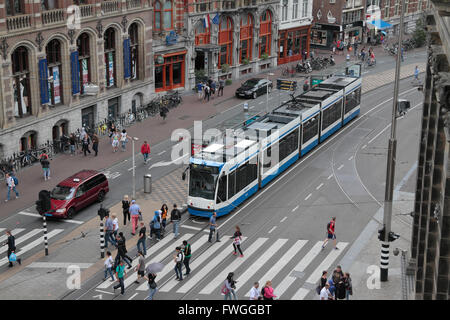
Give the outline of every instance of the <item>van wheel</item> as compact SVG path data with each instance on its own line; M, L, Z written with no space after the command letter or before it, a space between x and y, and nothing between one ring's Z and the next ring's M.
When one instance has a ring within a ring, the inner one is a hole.
M105 197L105 193L104 191L100 191L98 195L98 202L103 202L103 201Z
M72 219L75 212L74 208L70 208L67 213L67 219Z

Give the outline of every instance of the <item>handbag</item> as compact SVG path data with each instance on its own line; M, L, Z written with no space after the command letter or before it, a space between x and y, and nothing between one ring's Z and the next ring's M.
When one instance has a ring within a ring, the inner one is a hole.
M154 281L149 284L149 285L151 289L156 289L157 287L157 285L155 281Z
M13 252L12 252L9 257L9 261L11 262L15 262L17 259L17 257L15 253Z
M142 213L139 213L138 221L139 219L139 221L143 221Z

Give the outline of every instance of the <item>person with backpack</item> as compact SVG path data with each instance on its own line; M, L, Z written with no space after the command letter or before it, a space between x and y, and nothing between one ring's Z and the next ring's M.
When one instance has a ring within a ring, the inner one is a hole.
M337 251L338 247L335 245L337 244L336 242L335 227L336 217L332 217L331 221L327 224L327 237L324 241L323 246L322 244L322 249L324 249L328 242L328 240L333 239L334 241L334 247Z
M16 257L15 253L16 249L15 242L15 238L12 234L10 230L6 230L7 241L5 242L7 243L3 244L8 246L7 253L7 258L9 262L8 268L9 267L13 267L13 262L16 261L21 265L21 259ZM13 257L10 255L14 254Z
M43 170L44 176L44 181L50 179L50 163L47 155L45 153L41 155L40 160L41 165Z
M181 214L179 210L178 209L176 204L173 205L173 209L171 212L171 220L173 224L173 227L174 239L178 239L177 238L179 234L179 226L181 219Z
M239 250L241 259L244 256L240 246L241 245L242 237L241 239L242 234L240 230L239 226L235 226L236 231L235 232L233 236L229 238L233 239L233 246L234 250L233 255L237 255L237 249Z
M18 179L14 176L13 176L9 173L7 173L6 176L6 180L8 191L7 195L7 199L4 201L6 202L10 200L10 194L11 190L15 192L16 196L16 200L17 199L19 198L19 194L17 190L16 191L16 187L18 184Z
M157 241L160 241L161 235L161 223L160 210L156 210L153 218L151 222L150 223L150 227L151 231L150 238L152 238L154 232L156 235Z
M209 103L210 97L210 88L208 84L205 84L204 89L204 100L208 100Z
M183 242L183 249L184 259L183 263L185 267L186 271L187 272L183 275L187 276L189 275L191 270L189 266L189 262L191 257L191 246L185 239Z
M150 146L147 141L144 141L143 145L141 147L141 154L143 155L144 163L145 164L147 163L150 153Z
M157 275L153 273L150 273L146 276L143 277L148 281L149 293L149 295L146 300L153 300L153 297L157 290L157 285L155 279Z
M272 300L278 296L274 295L271 281L269 280L267 280L265 285L262 289L261 291L261 295L263 298L263 300Z
M221 292L225 295L224 300L232 300L231 297L232 294L235 300L237 300L237 297L234 289L236 289L236 285L235 287L236 281L232 278L234 277L234 273L232 272L230 272L225 280L224 284L222 288Z
M181 247L176 247L176 253L174 256L175 267L174 268L176 275L176 280L183 281L182 272L183 254L181 250Z

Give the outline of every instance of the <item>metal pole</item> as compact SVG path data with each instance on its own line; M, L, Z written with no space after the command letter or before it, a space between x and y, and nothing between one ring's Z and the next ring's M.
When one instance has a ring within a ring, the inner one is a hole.
M44 213L43 215L43 221L44 237L45 254L47 257L48 255L48 248L47 229L46 217Z
M268 87L269 89L269 82L268 84L269 78L269 74L267 74L267 78L266 91L266 113L269 113L269 92Z
M393 106L392 114L391 133L388 146L387 168L386 177L384 212L383 222L385 230L385 234L384 241L382 241L380 268L380 281L388 281L388 270L390 250L389 245L389 234L391 231L392 207L395 172L396 150L397 141L396 140L396 128L397 106L399 90L399 81L401 61L401 52L403 29L403 24L404 0L401 0L398 45L396 65L394 89Z
M105 252L105 247L104 230L103 219L101 219L100 222L100 242L101 254L101 258L104 258Z
M132 197L135 199L136 194L135 182L135 141L133 136L132 143L132 164L133 168L132 173L133 177L132 181L133 185Z

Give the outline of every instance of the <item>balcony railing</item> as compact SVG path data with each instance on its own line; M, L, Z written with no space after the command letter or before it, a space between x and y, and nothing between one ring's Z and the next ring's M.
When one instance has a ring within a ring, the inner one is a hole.
M88 4L84 5L79 5L81 18L83 18L92 17L94 14L94 5L92 4Z
M41 16L43 25L47 25L64 22L65 21L64 12L65 9L55 9L51 10L43 11Z
M127 0L127 9L132 9L141 8L141 0Z
M21 15L6 17L6 22L8 32L9 31L17 31L27 29L31 27L31 14L23 14L25 15Z
M101 9L104 15L116 12L120 11L119 10L119 2L121 1L116 0L113 0L109 1L105 1L101 2Z

